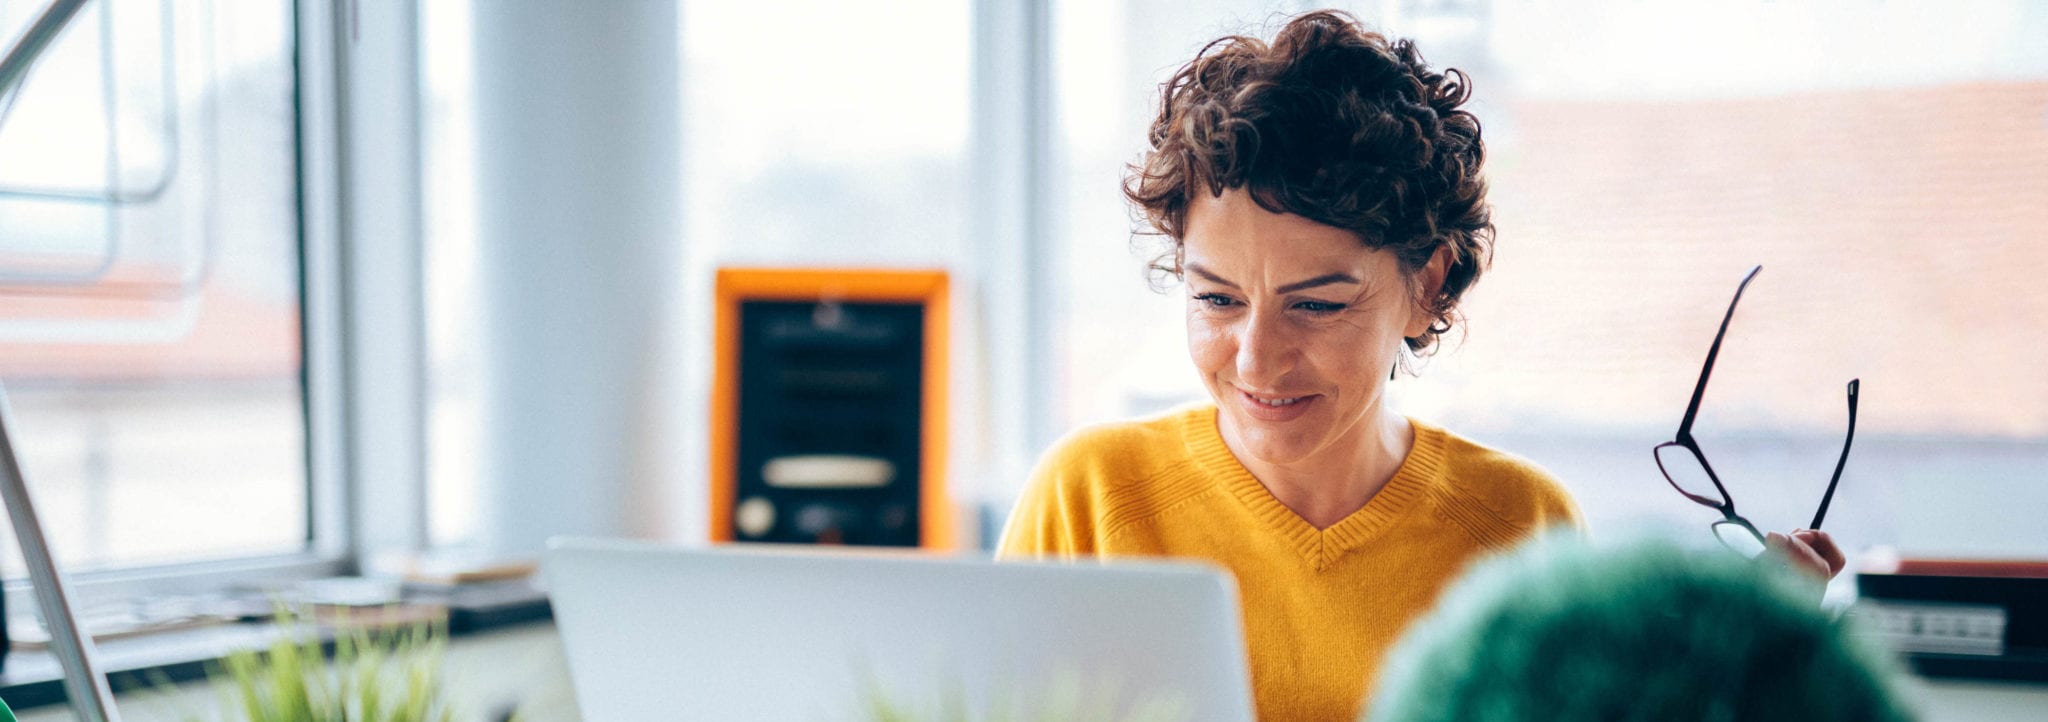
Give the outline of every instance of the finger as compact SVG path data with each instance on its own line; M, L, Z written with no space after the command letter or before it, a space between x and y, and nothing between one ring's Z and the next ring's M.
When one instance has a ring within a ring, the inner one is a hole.
M1776 532L1772 532L1766 535L1766 546L1776 551L1780 560L1792 567L1824 581L1830 578L1828 564L1817 552L1802 541Z
M1831 578L1841 572L1846 566L1846 557L1830 535L1823 531L1802 529L1794 532L1792 536L1810 547L1826 562Z

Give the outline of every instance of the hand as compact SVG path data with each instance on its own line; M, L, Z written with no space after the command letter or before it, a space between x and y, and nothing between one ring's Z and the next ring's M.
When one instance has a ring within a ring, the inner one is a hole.
M1794 531L1790 536L1773 532L1766 536L1766 546L1777 553L1779 560L1788 566L1811 575L1824 582L1839 574L1846 565L1845 556L1827 533L1822 531L1801 529Z

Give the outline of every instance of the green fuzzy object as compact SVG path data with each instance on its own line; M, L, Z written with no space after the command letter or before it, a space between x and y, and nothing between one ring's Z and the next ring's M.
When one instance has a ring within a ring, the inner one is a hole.
M1778 565L1751 562L1721 550L1686 550L1668 541L1651 541L1613 548L1595 547L1574 537L1548 537L1480 565L1448 591L1438 608L1412 628L1387 659L1366 719L1372 722L1698 721L1702 722L1849 721L1901 722L1913 719L1888 681L1894 672L1889 658L1849 633L1849 620L1837 621L1818 606L1819 588Z

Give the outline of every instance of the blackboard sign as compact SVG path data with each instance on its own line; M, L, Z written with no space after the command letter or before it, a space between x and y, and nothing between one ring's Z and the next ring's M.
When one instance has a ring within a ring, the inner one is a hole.
M711 537L717 541L949 548L953 542L948 500L942 481L945 452L947 280L943 272L809 269L722 269L717 275L716 367L712 409Z

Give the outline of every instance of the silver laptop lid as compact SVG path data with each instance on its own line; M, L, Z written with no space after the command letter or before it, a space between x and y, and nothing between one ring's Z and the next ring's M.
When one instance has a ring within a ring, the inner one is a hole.
M1253 715L1235 586L1223 571L1191 563L1036 564L907 555L766 548L689 549L593 540L555 540L542 565L585 722L668 720L874 720L881 705L915 718L1168 720L1248 722Z

